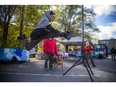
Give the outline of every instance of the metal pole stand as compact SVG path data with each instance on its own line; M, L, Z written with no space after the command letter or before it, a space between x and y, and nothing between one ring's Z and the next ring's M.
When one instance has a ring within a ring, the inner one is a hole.
M93 75L94 75L92 70L88 62L88 61L84 55L83 54L81 58L78 59L80 60L78 60L66 71L63 75L63 76L67 74L65 73L69 73L67 72L69 71L74 67L78 65L83 64L87 71L92 82L94 82L92 76ZM82 62L80 64L79 61L80 61L82 60Z

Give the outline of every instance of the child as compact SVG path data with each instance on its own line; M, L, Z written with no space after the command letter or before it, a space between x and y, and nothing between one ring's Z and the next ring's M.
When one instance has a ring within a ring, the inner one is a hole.
M33 31L30 36L30 41L29 43L26 39L26 36L27 35L23 34L18 37L19 40L23 40L25 47L27 50L30 50L42 40L47 38L58 37L63 37L69 40L73 35L73 32L69 31L71 32L63 33L65 32L60 32L52 27L50 23L50 22L55 20L55 13L52 11L46 11L43 15L42 19L39 21L37 26Z

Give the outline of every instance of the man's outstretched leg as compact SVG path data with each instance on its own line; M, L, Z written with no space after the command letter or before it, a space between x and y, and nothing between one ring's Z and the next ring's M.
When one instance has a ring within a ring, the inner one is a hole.
M27 35L23 34L18 37L19 40L23 40L25 47L28 51L32 49L34 47L41 41L48 38L59 37L63 37L67 39L67 40L71 39L72 35L73 37L73 32L72 31L67 33L63 32L59 32L59 31L55 29L49 30L45 29L41 29L41 30L35 32L31 34L31 38L30 36L31 40L29 42L26 40L26 36ZM36 33L38 34L35 34ZM35 40L35 38L36 38L36 39Z

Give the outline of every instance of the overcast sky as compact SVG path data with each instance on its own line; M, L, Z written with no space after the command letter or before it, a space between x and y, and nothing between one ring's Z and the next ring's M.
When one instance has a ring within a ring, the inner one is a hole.
M116 40L116 5L94 5L92 6L94 10L97 15L96 16L96 21L95 22L97 26L100 30L102 32L98 33L99 38L102 39L106 39L115 38Z

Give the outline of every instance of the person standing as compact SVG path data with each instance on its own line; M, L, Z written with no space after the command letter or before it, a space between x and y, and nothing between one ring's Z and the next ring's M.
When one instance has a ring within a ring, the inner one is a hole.
M112 62L113 61L115 61L116 59L115 60L116 52L116 48L115 50L113 46L110 51L111 53Z
M106 57L108 57L108 47L106 45Z
M86 55L87 60L90 59L93 67L96 67L93 60L91 56L91 54L93 50L90 45L89 42L86 42L86 45L84 47L85 53L85 57Z
M54 38L49 38L45 40L43 46L44 50L45 58L44 70L54 70L54 69L53 63L54 59L55 54L57 57L58 53L57 55L58 51L57 47L56 42L54 39ZM48 66L49 64L49 68Z

